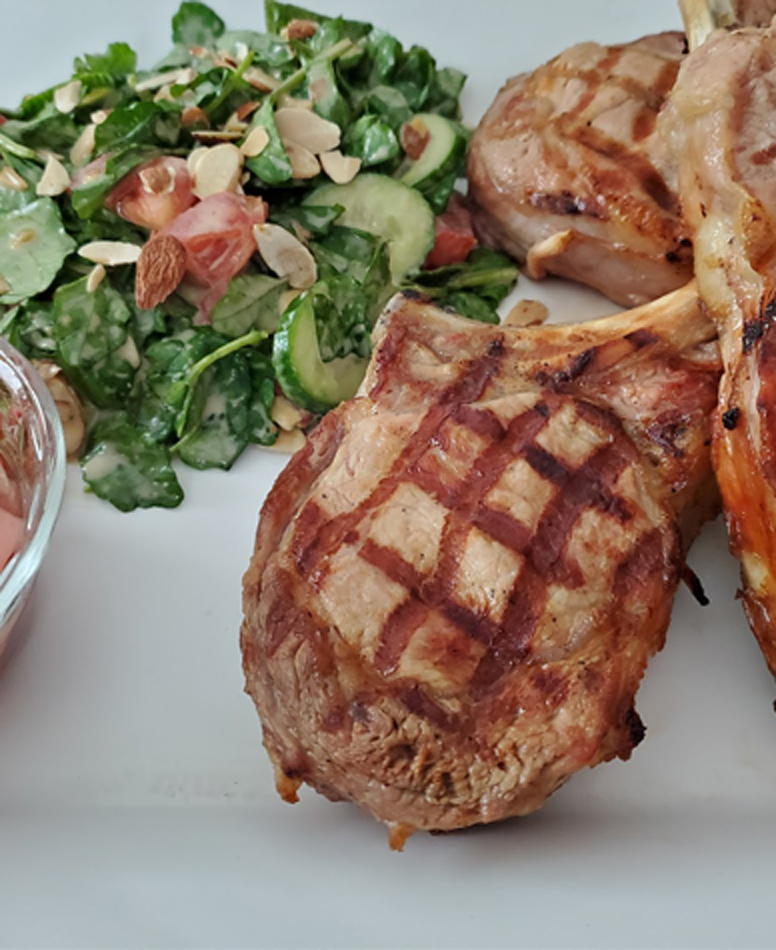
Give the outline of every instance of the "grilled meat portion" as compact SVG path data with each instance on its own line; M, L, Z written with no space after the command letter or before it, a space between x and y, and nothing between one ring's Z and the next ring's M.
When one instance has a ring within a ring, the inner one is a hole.
M735 23L742 26L766 27L776 14L776 0L730 0L731 13Z
M776 30L749 30L716 34L689 57L681 72L665 124L670 129L680 162L680 188L686 216L695 231L696 269L699 291L718 328L724 368L714 432L714 464L724 504L732 550L741 562L744 607L771 670L776 676L776 110Z
M720 369L714 333L691 286L638 311L585 324L524 329L473 324L410 297L398 298L379 322L369 371L358 396L328 414L278 479L262 510L253 560L244 579L243 659L248 691L257 705L281 794L291 801L304 781L332 799L356 801L401 836L414 829L454 829L531 812L577 770L617 756L627 758L644 733L633 699L648 660L662 645L687 546L717 505L708 447Z
M482 239L527 262L528 275L538 279L550 273L588 284L623 306L636 306L686 284L692 275L692 247L681 218L675 188L675 163L656 130L656 118L674 82L685 46L682 33L663 33L626 45L606 47L593 42L574 46L534 72L511 79L499 93L472 138L468 167L470 194L475 211L475 225Z

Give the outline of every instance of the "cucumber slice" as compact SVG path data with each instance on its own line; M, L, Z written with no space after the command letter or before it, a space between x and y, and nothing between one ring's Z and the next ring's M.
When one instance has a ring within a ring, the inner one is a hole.
M434 214L428 203L419 192L392 178L377 174L360 174L351 182L345 185L328 184L315 189L302 204L313 206L341 205L345 210L338 220L338 224L366 231L386 240L388 244L392 282L399 284L407 274L420 268L435 240Z
M325 362L320 356L312 294L304 293L294 300L286 310L273 340L273 364L278 382L286 396L299 406L315 413L323 413L354 395L364 375L368 360L353 355Z
M422 136L428 135L428 141L420 156L415 161L408 157L399 170L399 180L405 184L423 190L425 186L436 184L441 179L455 171L466 150L468 139L468 135L461 125L442 116L431 113L422 113L415 116L410 122Z

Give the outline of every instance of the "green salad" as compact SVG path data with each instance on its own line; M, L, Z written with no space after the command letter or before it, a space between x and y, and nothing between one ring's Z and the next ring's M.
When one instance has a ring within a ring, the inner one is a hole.
M476 244L458 184L464 175L468 133L460 121L459 97L466 77L453 68L439 68L428 50L404 46L378 27L267 0L265 33L227 29L218 15L201 3L184 2L172 20L173 51L152 69L140 69L130 46L114 42L105 53L75 59L72 78L0 112L0 333L67 387L84 425L75 447L88 488L120 509L178 505L184 496L173 463L228 470L249 444L272 445L283 430L302 429L355 392L367 365L372 325L389 298L399 289L413 289L470 318L497 323L496 308L515 282L517 270L507 258Z

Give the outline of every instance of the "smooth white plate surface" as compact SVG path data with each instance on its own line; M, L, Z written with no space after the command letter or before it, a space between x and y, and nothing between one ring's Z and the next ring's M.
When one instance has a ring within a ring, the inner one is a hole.
M259 504L284 460L256 450L229 474L184 472L187 500L179 511L122 515L82 493L78 471L72 469L64 510L27 619L33 630L0 679L0 945L7 947L239 947L772 946L772 886L776 852L776 729L774 689L734 597L738 577L720 524L708 528L690 556L713 601L703 610L680 590L667 647L651 666L637 703L649 733L629 764L614 763L575 777L536 817L452 836L412 838L403 856L389 853L384 830L351 806L330 804L308 791L294 809L277 799L252 703L243 695L238 646L241 575L248 561ZM469 73L466 112L475 121L508 75L536 65L580 39L622 40L680 24L672 0L389 0L320 0L318 8L370 19ZM0 100L12 106L23 95L66 77L73 56L122 38L136 47L147 65L167 50L171 0L68 0L2 0ZM565 287L547 286L540 291L557 316L587 317L606 308L599 299ZM218 8L231 27L261 27L263 20L257 0L223 0Z

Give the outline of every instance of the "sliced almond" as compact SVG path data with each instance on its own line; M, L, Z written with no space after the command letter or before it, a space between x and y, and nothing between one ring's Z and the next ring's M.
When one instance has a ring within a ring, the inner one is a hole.
M240 184L242 169L243 155L235 145L230 143L223 143L207 150L197 162L194 173L192 190L195 195L201 199L217 193L228 192L234 192Z
M106 276L106 268L101 264L96 264L92 269L87 277L86 287L87 293L94 293Z
M91 113L90 118L91 122L95 125L100 125L107 119L110 114L112 110L108 109L101 109L95 111Z
M236 113L232 113L229 117L224 125L223 130L231 132L238 132L244 134L247 130L249 124L237 118Z
M282 430L289 432L299 427L303 419L303 415L301 411L283 395L277 395L275 398L271 408L270 417Z
M247 102L242 105L235 111L234 115L237 120L243 122L247 120L259 107L259 103L251 101L252 102Z
M70 175L60 161L50 153L47 157L43 174L36 187L36 194L40 196L57 196L63 194L71 185Z
M137 262L142 249L137 245L128 242L112 241L96 241L85 244L78 249L78 255L89 261L107 266L114 266L133 263Z
M188 127L199 124L206 126L210 123L207 114L199 106L190 106L183 110L181 117L181 123L184 127Z
M0 296L5 294L11 289L10 285L0 274Z
M307 149L315 155L335 149L340 145L341 133L338 125L325 119L311 111L286 107L277 110L274 117L278 132L284 143L292 143Z
M257 66L251 66L244 71L242 78L252 86L262 92L268 93L273 91L280 85L280 81Z
M284 108L295 109L305 111L312 111L314 106L312 99L297 98L289 94L284 94L280 99L277 105L279 109Z
M14 191L21 192L28 190L28 185L24 178L9 165L5 165L0 170L0 188L3 188Z
M361 166L361 159L357 157L345 156L338 150L333 150L319 155L319 160L326 174L337 184L346 184L353 180L360 170Z
M166 85L189 85L197 79L198 73L190 67L168 70L158 74L149 77L135 84L135 91L139 92L156 90Z
M247 136L245 140L240 147L242 154L247 157L254 157L259 155L266 148L270 141L269 134L264 126L256 126Z
M259 252L269 269L282 278L287 279L292 288L305 289L311 286L317 280L317 268L315 260L310 250L288 231L278 225L270 224L262 224L254 227L254 234Z
M150 309L167 299L177 288L185 275L186 267L186 252L182 243L176 238L170 235L153 236L144 246L137 261L135 289L137 305L142 309Z
M54 92L54 105L58 112L64 114L68 114L74 111L80 101L81 95L82 85L79 80L74 80L66 84L57 88Z
M305 446L306 441L306 437L303 431L298 428L290 432L282 430L279 433L277 438L273 444L266 447L271 451L286 454L293 454Z
M140 170L139 178L144 192L149 195L159 196L172 194L175 189L176 179L175 170L165 162L153 164Z
M319 23L308 19L295 19L290 21L284 31L288 40L303 40L308 39L315 35L319 28Z
M204 145L215 145L223 143L232 143L237 141L243 137L243 132L235 130L222 130L196 129L191 132L192 137L198 142Z
M424 121L421 118L417 117L404 123L400 131L400 139L402 147L410 159L417 161L423 153L429 142L431 137L430 132Z
M547 320L549 312L546 306L539 301L528 299L524 299L519 301L514 305L506 316L503 321L503 325L521 327L537 326L542 324Z
M313 178L319 174L321 169L319 161L313 153L308 149L291 142L287 142L285 147L292 169L292 178L300 180L305 180Z
M95 149L95 142L96 124L92 123L85 127L70 150L69 156L72 164L76 167L80 167L88 163Z
M195 174L197 165L202 157L207 153L208 148L203 146L194 149L187 157L187 169L190 177L193 178Z

